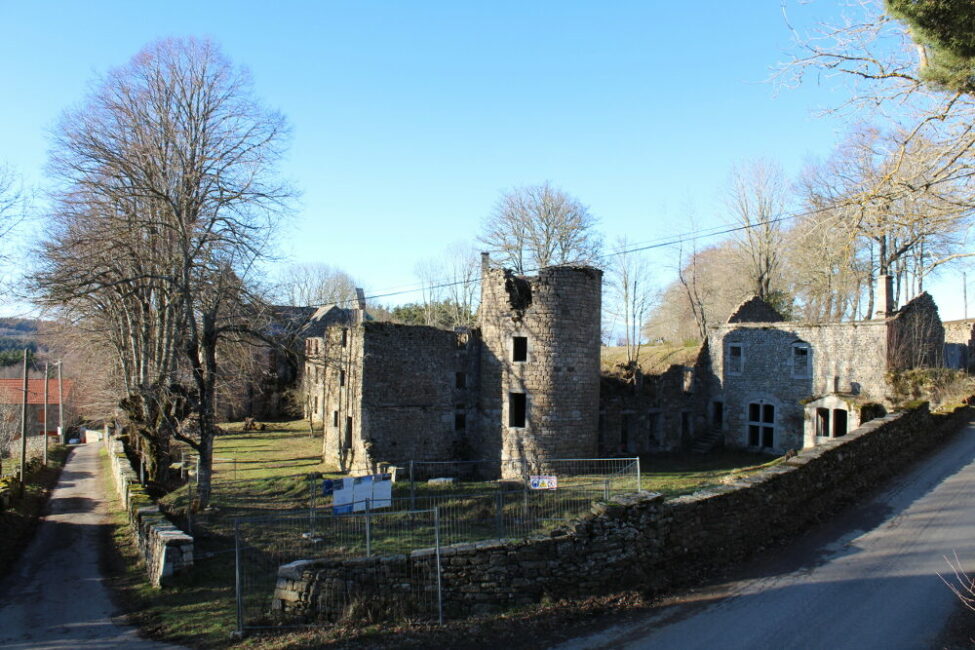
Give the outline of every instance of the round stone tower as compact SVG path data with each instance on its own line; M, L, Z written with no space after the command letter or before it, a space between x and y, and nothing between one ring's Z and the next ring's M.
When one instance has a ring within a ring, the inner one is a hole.
M588 458L596 456L599 398L601 285L602 271L591 267L560 266L543 269L535 276L517 276L508 270L488 268L486 256L482 265L480 320L482 333L480 453L486 458L502 459L502 478L547 471L542 461L547 458Z

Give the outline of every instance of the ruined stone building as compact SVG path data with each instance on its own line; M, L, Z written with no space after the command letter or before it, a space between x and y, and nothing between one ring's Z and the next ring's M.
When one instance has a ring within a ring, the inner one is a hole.
M346 469L373 470L381 462L526 459L589 457L597 455L601 287L601 271L588 267L552 267L541 270L537 276L520 277L507 270L490 268L486 255L482 262L480 327L454 331L429 327L370 321L364 317L364 304L357 310L330 309L321 332L306 339L304 381L306 415L324 427L323 456Z
M918 367L942 366L945 334L934 300L924 292L896 311L885 307L891 303L889 289L881 295L876 318L866 321L815 324L786 321L757 297L741 305L726 323L710 329L707 341L708 363L697 368L706 393L706 426L721 435L725 445L776 452L813 446L820 440L841 436L868 419L884 413L891 403L888 373Z
M889 372L919 367L963 367L975 340L971 321L942 326L935 303L928 294L921 294L897 311L885 306L893 304L887 282L875 318L861 322L809 323L787 321L766 303L754 297L740 305L724 324L711 327L706 341L692 365L675 365L661 375L641 377L635 385L604 376L601 399L600 440L604 453L630 454L683 449L710 450L715 444L777 453L812 446L823 440L842 435L893 406Z

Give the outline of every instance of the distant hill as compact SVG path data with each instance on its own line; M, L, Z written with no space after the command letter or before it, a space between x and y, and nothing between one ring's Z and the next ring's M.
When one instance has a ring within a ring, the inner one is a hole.
M697 357L700 348L700 344L686 345L660 344L648 345L641 346L639 364L644 374L660 374L666 371L672 364L685 365L693 365ZM626 353L625 347L601 347L601 363L603 372L612 373L618 371L617 364L625 363Z
M29 350L31 355L40 351L44 351L44 347L38 343L38 332L44 322L36 319L0 318L0 368L20 363L22 359L22 352L25 348Z

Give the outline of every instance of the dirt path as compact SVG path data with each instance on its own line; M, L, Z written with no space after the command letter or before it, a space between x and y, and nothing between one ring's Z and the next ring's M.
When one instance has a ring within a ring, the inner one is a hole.
M115 648L173 648L168 646L139 638L135 630L116 618L118 611L112 603L99 566L100 551L108 536L107 505L100 469L99 444L77 446L69 457L50 499L49 513L40 523L36 535L19 563L0 585L0 647L20 649Z
M975 565L975 425L971 424L944 447L895 479L883 491L797 542L743 568L736 578L682 595L675 604L659 608L650 615L558 646L560 650L600 648L857 648L939 648L939 636L959 604L937 574L949 571L944 558L956 553L969 573Z

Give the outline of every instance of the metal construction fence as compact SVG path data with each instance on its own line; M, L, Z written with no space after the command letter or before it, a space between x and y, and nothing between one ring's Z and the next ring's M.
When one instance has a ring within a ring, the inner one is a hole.
M234 528L237 625L239 631L313 623L322 624L380 620L442 621L439 554L439 524L437 510L369 511L336 515L325 509L306 511L285 515L236 519ZM328 577L302 599L300 612L287 616L281 610L279 575L282 567L298 560L315 560ZM365 572L363 563L348 561L402 555L401 562L377 561ZM421 548L434 550L420 558L414 558L409 552Z
M594 502L641 490L639 458L608 459L547 459L532 463L524 461L473 461L453 463L410 462L395 468L395 481L387 498L334 505L323 493L324 477L309 474L309 508L284 514L235 519L234 530L237 617L240 632L271 626L334 624L359 620L442 620L444 604L440 588L440 546L496 539L515 539L546 534L588 513ZM280 577L283 566L301 560L311 560L320 576L315 588L298 597L293 606L282 606ZM224 471L233 471L231 460Z

